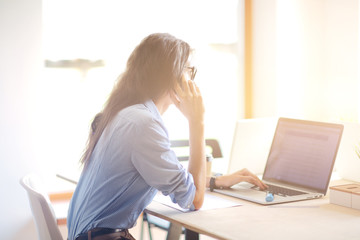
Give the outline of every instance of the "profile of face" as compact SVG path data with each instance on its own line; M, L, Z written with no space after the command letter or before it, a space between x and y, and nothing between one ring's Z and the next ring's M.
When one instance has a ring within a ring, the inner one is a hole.
M181 88L182 87L181 84L184 80L187 81L194 81L197 72L197 68L196 67L191 64L193 64L192 61L188 61L185 65L181 78L178 81L178 85L179 83ZM175 97L177 97L176 91L174 89L170 89L172 90L167 91L164 97L165 102L169 105L174 104L171 98L171 92L173 92L175 93Z

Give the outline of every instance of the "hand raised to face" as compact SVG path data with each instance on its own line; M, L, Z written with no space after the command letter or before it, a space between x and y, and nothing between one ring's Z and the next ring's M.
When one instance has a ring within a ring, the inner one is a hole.
M175 105L183 114L187 118L189 122L196 122L203 123L205 110L201 93L199 88L194 81L186 79L185 75L183 75L180 83L176 85L174 89L170 94L172 100Z

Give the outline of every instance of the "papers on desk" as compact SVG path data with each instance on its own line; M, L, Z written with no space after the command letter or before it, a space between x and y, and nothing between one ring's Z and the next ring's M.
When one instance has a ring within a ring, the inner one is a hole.
M237 206L241 206L241 204L237 202L231 201L211 194L205 193L205 197L203 205L201 209L199 210L208 210L215 209L232 207ZM158 202L181 211L183 212L187 212L190 210L181 208L179 205L172 202L169 196L165 196L160 193L158 193L153 200Z

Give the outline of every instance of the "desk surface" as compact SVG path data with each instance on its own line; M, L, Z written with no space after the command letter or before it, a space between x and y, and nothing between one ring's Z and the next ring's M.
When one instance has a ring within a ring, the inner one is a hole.
M233 200L242 204L242 206L228 208L184 213L157 202L153 202L146 208L146 212L167 220L171 222L179 224L191 230L219 239L302 239L360 239L360 211L332 204L329 203L329 196L318 199L268 206L263 206L246 201L208 192L207 194L212 194ZM343 184L345 181L335 181L331 185Z

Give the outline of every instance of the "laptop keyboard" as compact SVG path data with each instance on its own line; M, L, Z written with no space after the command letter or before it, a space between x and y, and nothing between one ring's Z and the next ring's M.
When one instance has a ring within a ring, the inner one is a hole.
M305 194L307 193L291 189L286 188L273 185L271 185L267 184L268 188L268 189L264 190L270 192L276 195L285 196L293 196ZM253 189L260 190L259 187L255 186L254 185Z

